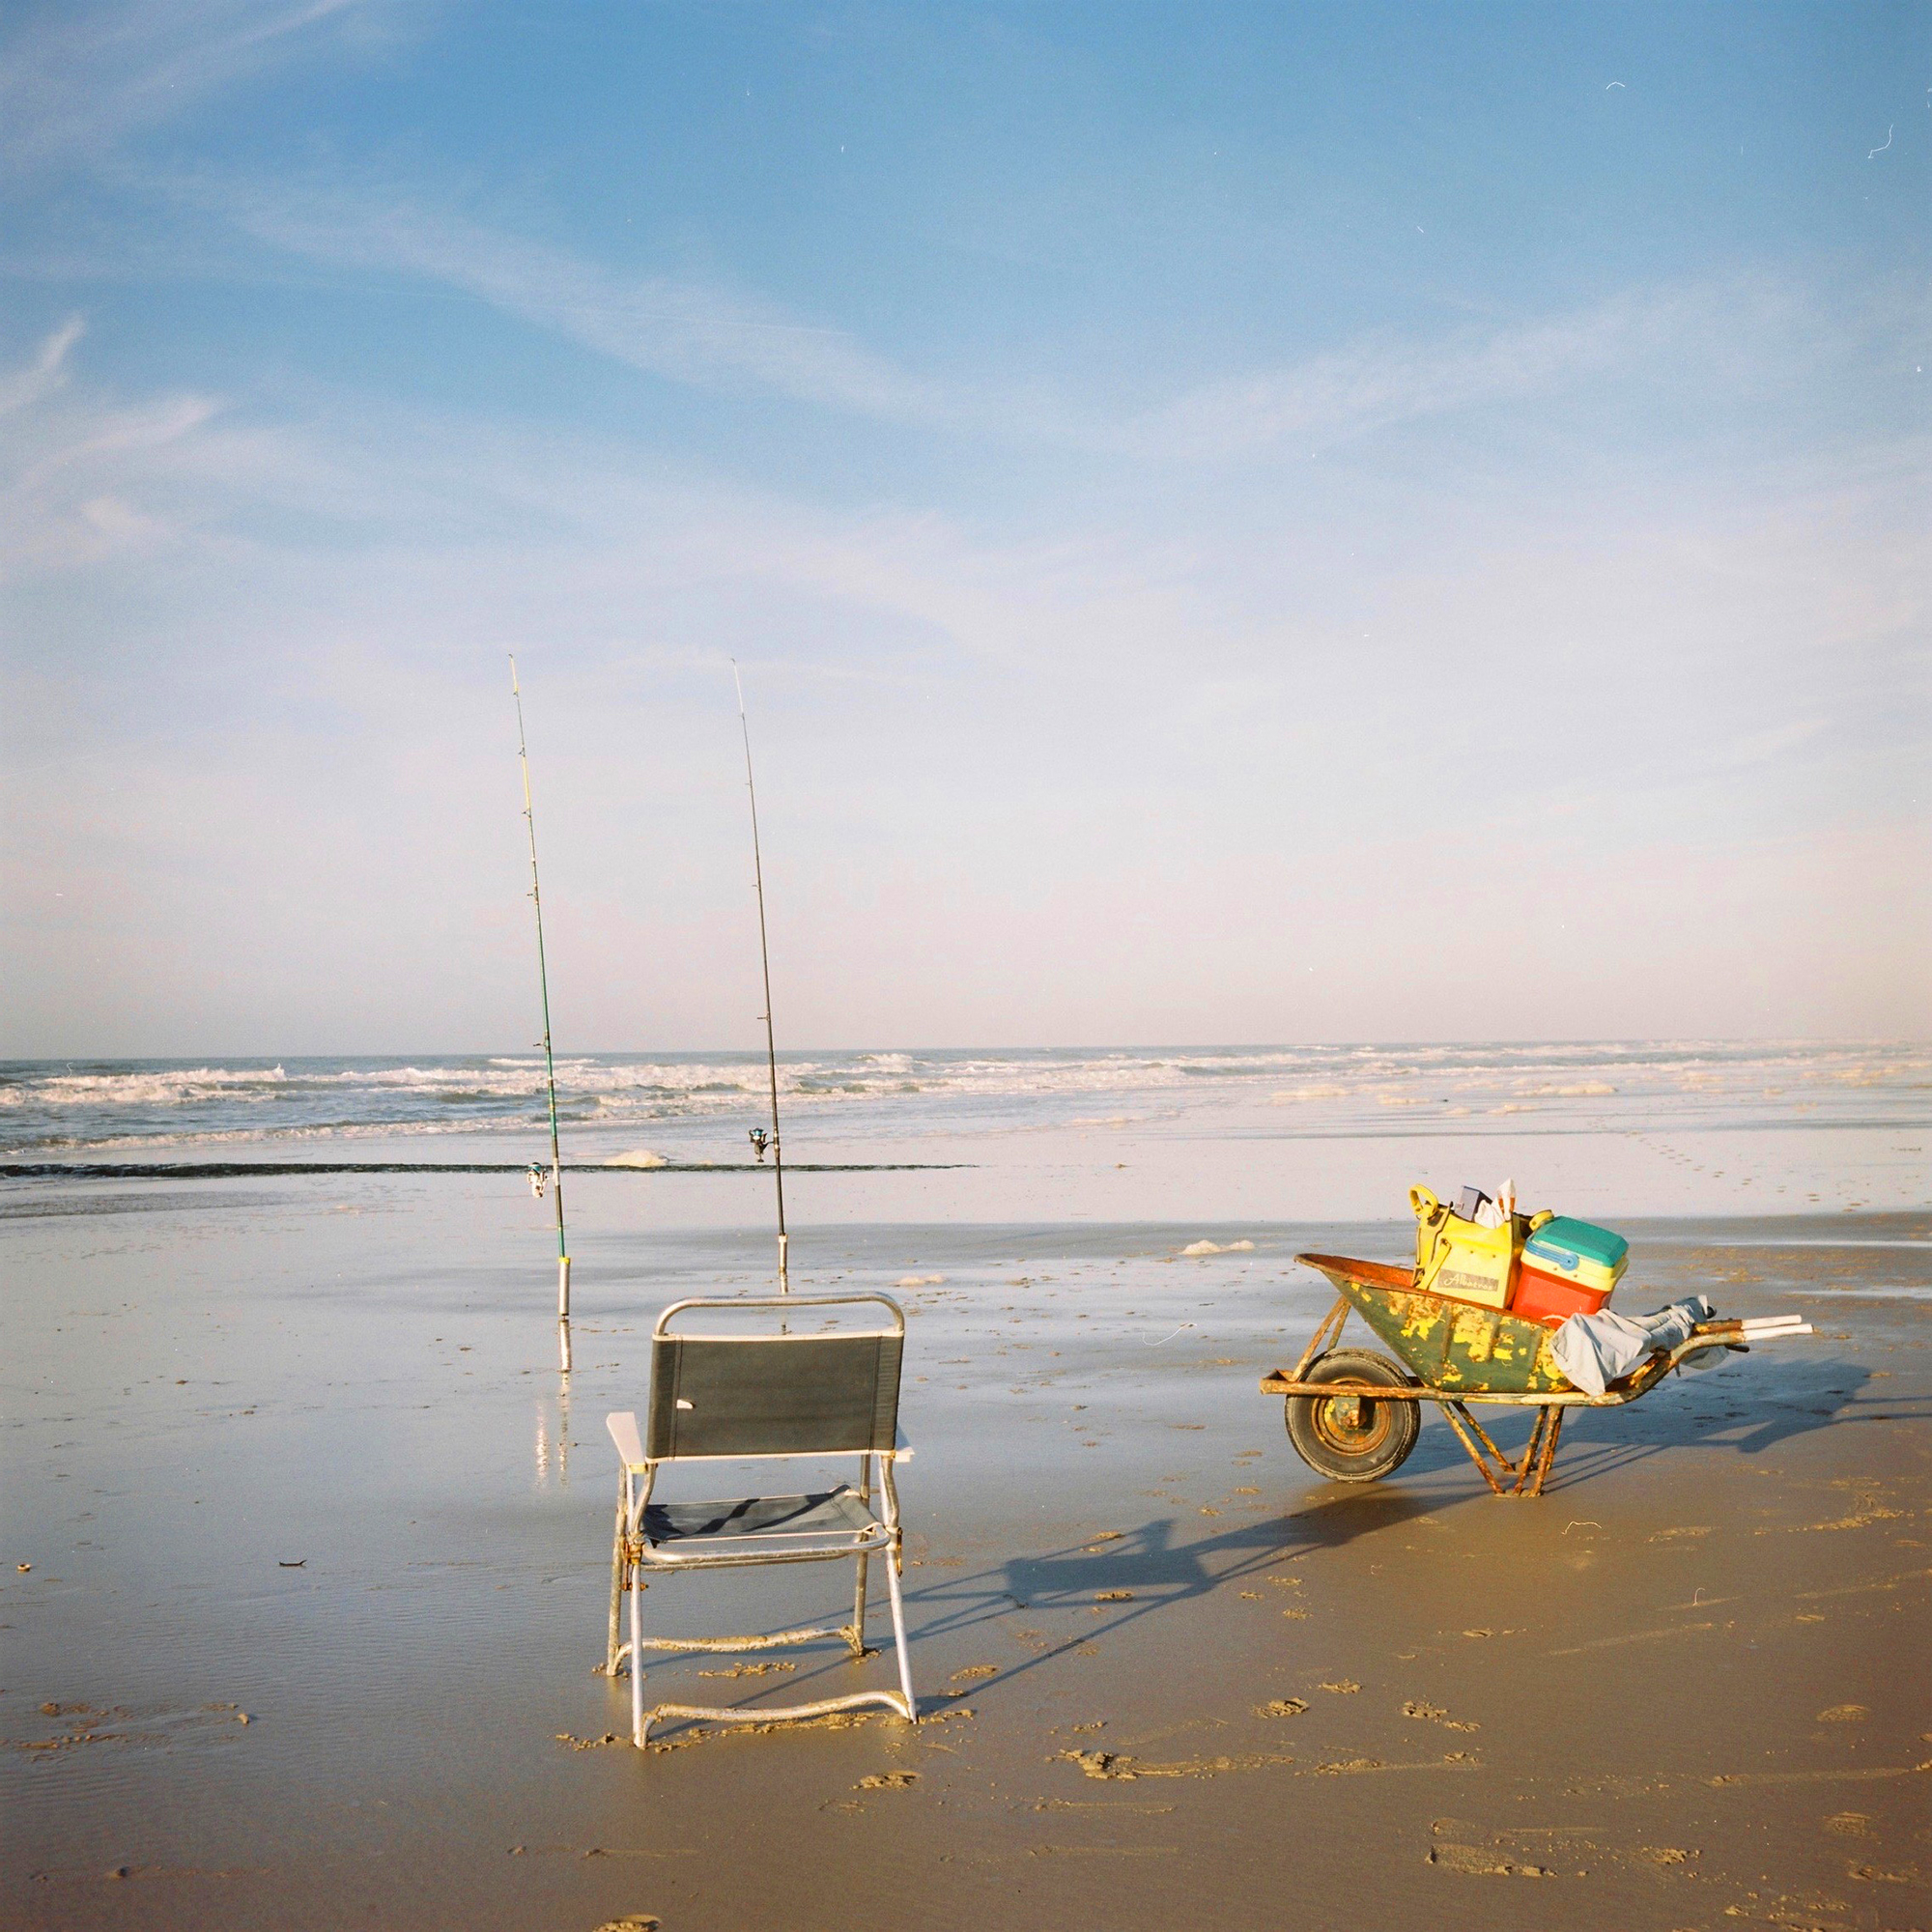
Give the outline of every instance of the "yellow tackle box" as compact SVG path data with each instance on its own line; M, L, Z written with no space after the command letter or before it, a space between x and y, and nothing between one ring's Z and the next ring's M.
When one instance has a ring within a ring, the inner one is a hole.
M1531 1216L1515 1215L1505 1224L1491 1228L1462 1217L1422 1185L1409 1189L1409 1202L1418 1223L1415 1290L1495 1309L1509 1307L1523 1246L1532 1226Z

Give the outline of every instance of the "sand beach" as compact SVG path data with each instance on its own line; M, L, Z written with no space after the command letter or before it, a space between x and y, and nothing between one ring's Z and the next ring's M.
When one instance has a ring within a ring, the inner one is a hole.
M569 1177L577 1288L573 1374L556 1372L543 1212L514 1175L7 1180L0 1217L7 1283L3 1922L24 1926L600 1927L639 1914L668 1928L1287 1924L1898 1928L1925 1922L1932 1708L1925 1701L1932 1215L1897 1202L1833 1211L1623 1215L1639 1262L1619 1301L1646 1307L1701 1289L1728 1315L1808 1313L1819 1334L1673 1380L1633 1407L1576 1417L1544 1499L1495 1501L1435 1414L1398 1475L1363 1490L1322 1483L1294 1459L1259 1376L1292 1361L1330 1299L1300 1249L1399 1258L1413 1233L1396 1220L1258 1214L1257 1201L1348 1192L1302 1142L1176 1137L1148 1128L926 1137L919 1172L792 1177L798 1285L884 1288L907 1308L907 1602L921 1725L880 1717L732 1735L675 1725L639 1754L601 1662L614 1462L603 1415L642 1402L643 1336L668 1299L770 1281L768 1176L633 1169ZM833 1694L887 1672L828 1646L777 1656L652 1661L651 1697L754 1703ZM665 1583L647 1601L667 1633L779 1628L838 1610L843 1570ZM1406 1177L1494 1151L1355 1140L1350 1172ZM1675 1165L1661 1154L1613 1184L1656 1196ZM825 1131L798 1158L882 1151ZM1545 1172L1579 1162L1586 1134L1548 1142Z

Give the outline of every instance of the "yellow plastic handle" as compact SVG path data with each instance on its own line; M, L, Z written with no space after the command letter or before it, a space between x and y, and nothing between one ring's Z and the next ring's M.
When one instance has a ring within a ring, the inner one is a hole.
M1439 1212L1440 1203L1431 1190L1418 1184L1410 1187L1408 1197L1412 1211L1420 1222L1431 1220Z

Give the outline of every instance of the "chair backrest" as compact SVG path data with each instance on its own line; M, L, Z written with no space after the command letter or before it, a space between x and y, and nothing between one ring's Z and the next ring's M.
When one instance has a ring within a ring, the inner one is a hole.
M654 1330L645 1454L651 1460L803 1455L891 1450L895 1442L904 1325L902 1312L887 1295L865 1295L695 1299L667 1308ZM883 1304L894 1323L884 1331L798 1334L668 1333L672 1318L691 1310L778 1309L794 1315L808 1309L867 1304Z

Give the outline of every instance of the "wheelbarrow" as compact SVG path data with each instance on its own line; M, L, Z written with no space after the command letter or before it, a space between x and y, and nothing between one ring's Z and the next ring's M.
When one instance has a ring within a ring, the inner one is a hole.
M1391 1474L1409 1455L1420 1433L1420 1403L1435 1402L1494 1495L1540 1496L1555 1457L1565 1415L1571 1408L1622 1406L1653 1389L1688 1356L1715 1347L1747 1352L1745 1322L1738 1321L1704 1321L1675 1349L1658 1350L1598 1397L1572 1385L1550 1353L1551 1328L1501 1311L1415 1291L1411 1268L1321 1254L1300 1254L1295 1259L1328 1276L1339 1296L1293 1370L1270 1373L1259 1383L1262 1393L1284 1395L1290 1443L1309 1466L1331 1480L1364 1484ZM1469 1410L1477 1403L1537 1409L1535 1424L1519 1462L1506 1456ZM1333 1348L1351 1310L1396 1353L1399 1361L1376 1350Z

